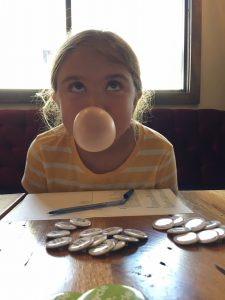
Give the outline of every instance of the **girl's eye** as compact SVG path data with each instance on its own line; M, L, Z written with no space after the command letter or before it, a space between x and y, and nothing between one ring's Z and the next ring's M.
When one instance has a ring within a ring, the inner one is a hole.
M108 82L107 86L107 90L112 91L117 91L121 89L121 85L120 82L119 82L116 80L112 80Z
M86 89L85 88L82 82L75 82L70 85L70 90L73 92L82 92Z

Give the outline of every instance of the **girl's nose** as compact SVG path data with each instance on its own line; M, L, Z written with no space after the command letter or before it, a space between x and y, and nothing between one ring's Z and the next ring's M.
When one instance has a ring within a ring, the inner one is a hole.
M100 108L104 108L104 101L103 96L99 93L93 93L91 94L90 95L88 101L88 105L91 106L99 107Z

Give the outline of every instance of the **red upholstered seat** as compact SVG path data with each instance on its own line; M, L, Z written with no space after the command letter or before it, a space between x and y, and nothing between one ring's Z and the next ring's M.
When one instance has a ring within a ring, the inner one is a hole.
M145 124L150 127L158 131L168 138L174 146L177 163L179 189L183 190L196 189L225 189L225 111L209 109L173 109L155 108L145 115ZM27 149L32 141L38 133L44 131L44 127L37 110L0 110L0 193L13 193L23 191L21 184L21 180L24 169Z
M168 109L156 108L151 111L150 115L146 116L146 125L158 131L167 137L174 146L177 164L179 190L202 189L225 189L225 111L210 109Z
M27 150L30 144L34 138L39 132L43 131L43 124L38 114L37 110L0 110L0 193L13 193L23 191L21 184L21 179L23 174L25 163Z

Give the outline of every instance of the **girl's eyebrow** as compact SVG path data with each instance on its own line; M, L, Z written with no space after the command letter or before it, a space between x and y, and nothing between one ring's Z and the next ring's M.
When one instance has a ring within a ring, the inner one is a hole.
M114 79L116 79L127 80L125 81L129 80L128 76L127 76L123 74L112 74L108 75L104 78L107 80ZM81 81L85 79L79 76L71 75L70 75L66 77L62 80L62 84L64 84L70 81Z
M77 76L71 75L73 76L69 76L65 77L62 81L62 85L63 84L69 81L73 81L82 80L82 78Z
M124 80L128 80L128 77L126 75L122 74L111 74L113 75L108 75L107 74L106 79L115 79L113 78L118 79L116 78Z

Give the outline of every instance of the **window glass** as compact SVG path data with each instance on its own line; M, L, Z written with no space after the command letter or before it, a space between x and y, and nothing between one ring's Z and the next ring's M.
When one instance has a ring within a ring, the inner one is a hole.
M37 89L49 87L49 71L52 55L65 38L66 37L65 4L65 0L40 0L36 1L24 0L0 0L0 34L1 38L0 57L0 89Z
M37 91L50 86L50 68L55 52L65 39L67 34L65 30L70 30L72 22L72 34L87 29L97 29L115 31L131 45L138 57L141 66L143 86L145 90L155 90L154 104L166 105L170 104L175 105L197 104L200 100L201 48L201 21L202 15L201 0L116 0L112 1L98 0L0 0L0 34L1 38L0 57L0 104L17 103L27 103L32 102L32 98Z
M183 90L184 54L184 0L175 0L171 1L165 0L140 0L136 1L124 0L104 1L106 0L74 0L72 3L72 32L75 33L87 29L94 29L109 30L118 34L123 38L131 45L138 57L141 66L143 86L144 89L163 90Z

